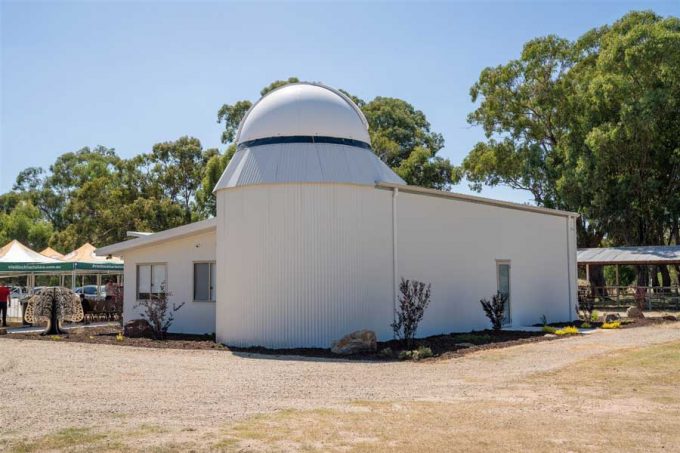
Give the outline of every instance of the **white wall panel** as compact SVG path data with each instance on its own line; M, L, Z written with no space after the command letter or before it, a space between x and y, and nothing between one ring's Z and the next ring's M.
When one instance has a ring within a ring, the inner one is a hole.
M139 318L139 310L134 308L136 304L136 264L155 263L167 263L167 287L171 295L169 299L171 303L179 304L185 302L184 306L175 314L175 319L170 332L203 334L215 332L215 302L193 302L193 262L198 261L214 261L216 252L215 235L213 231L134 249L124 252L124 312L123 316L125 322Z
M496 260L511 260L511 305L512 325L518 327L538 323L542 314L546 315L549 321L563 321L575 317L570 309L569 288L575 284L574 270L571 283L568 276L569 254L575 259L575 246L567 247L567 218L417 194L399 193L398 198L398 273L405 278L420 280L432 283L432 303L425 315L419 332L422 336L449 332L488 328L489 324L481 309L480 298L490 298L497 290Z

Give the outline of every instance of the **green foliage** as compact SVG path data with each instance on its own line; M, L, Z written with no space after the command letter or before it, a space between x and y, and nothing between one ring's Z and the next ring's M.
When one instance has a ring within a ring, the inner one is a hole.
M627 266L623 265L619 267L619 284L622 286L627 286L635 283L636 279L636 270L631 266ZM616 286L616 271L615 266L604 266L603 269L606 285L611 286Z
M404 350L400 352L398 356L399 360L412 360L416 361L427 358L433 357L433 352L429 347L421 346L415 350Z
M555 331L554 334L558 335L559 336L576 335L580 333L578 329L579 328L577 328L573 326L568 326L561 329Z
M546 325L545 325L543 326L542 327L542 331L545 333L551 334L555 334L558 329L554 327Z
M591 325L590 323L586 321L587 322L583 322L580 327L585 329L589 329L593 327Z
M597 310L594 310L591 314L590 321L593 322L598 322L599 319L601 315Z
M197 204L200 214L204 216L216 216L216 211L215 198L212 192L229 162L236 151L236 144L231 144L225 153L213 155L208 161L205 168L204 175L196 196Z
M471 89L472 100L480 104L469 116L469 123L483 127L488 139L473 146L460 169L476 191L484 185L504 185L529 191L538 205L579 211L579 245L596 246L606 236L614 244L655 244L678 240L678 221L680 217L680 201L674 189L680 184L680 19L673 17L663 18L650 12L631 12L612 25L589 31L575 41L549 36L532 40L526 44L519 58L497 67L485 69Z
M30 200L21 200L7 213L0 211L0 246L4 245L14 239L33 249L41 250L46 247L53 232L52 225L43 219L39 210L32 204Z

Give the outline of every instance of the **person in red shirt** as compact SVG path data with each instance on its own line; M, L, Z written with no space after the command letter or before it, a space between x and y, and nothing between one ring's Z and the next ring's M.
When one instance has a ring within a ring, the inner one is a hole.
M2 318L2 327L7 327L6 319L9 299L10 299L10 289L2 284L0 284L0 310Z

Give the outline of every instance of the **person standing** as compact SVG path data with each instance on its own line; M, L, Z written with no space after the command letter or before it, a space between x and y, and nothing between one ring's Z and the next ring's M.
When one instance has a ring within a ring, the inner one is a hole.
M8 305L10 298L10 289L6 286L0 283L0 310L2 322L2 327L7 327L6 319L7 315Z

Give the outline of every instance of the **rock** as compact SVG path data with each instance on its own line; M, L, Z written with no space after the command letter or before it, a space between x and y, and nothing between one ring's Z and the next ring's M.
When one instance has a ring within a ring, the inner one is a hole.
M644 318L644 315L641 309L635 306L630 306L627 310L625 315L629 318L637 319Z
M620 315L619 315L615 313L605 314L603 321L605 323L610 323L616 321L620 321L621 318Z
M558 336L555 334L546 333L544 336L544 337L549 338L555 338Z
M678 321L677 317L672 315L665 315L661 318L667 321Z
M459 343L455 344L456 347L461 348L468 348L473 347L476 345L471 343L465 342L463 343Z
M7 335L7 331L6 328L2 327L0 327L0 335Z
M153 330L147 320L141 319L136 319L130 321L125 324L124 329L124 336L131 338L153 338Z
M363 352L375 352L377 349L377 339L374 331L366 330L360 330L351 333L339 340L334 342L331 346L331 352L342 355L348 355Z

